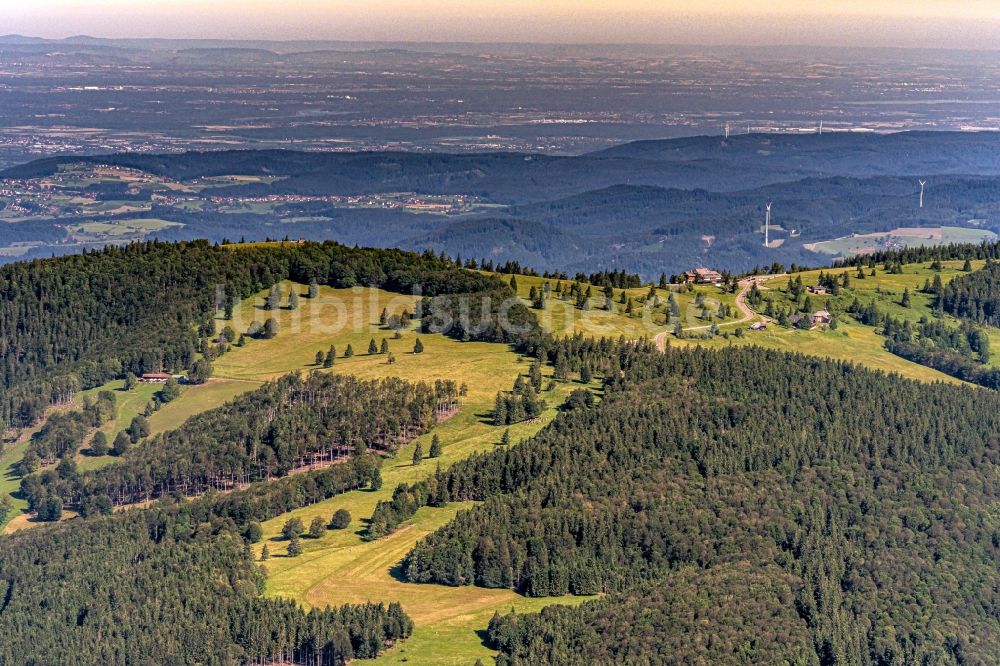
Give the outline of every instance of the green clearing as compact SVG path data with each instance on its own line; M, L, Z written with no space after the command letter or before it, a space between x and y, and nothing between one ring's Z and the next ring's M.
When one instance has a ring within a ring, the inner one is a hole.
M706 329L714 322L721 327L738 320L741 316L735 306L736 295L714 286L698 285L689 290L687 286L673 285L668 289L655 289L662 304L657 308L647 307L645 302L649 292L648 286L624 290L634 302L634 315L625 314L625 306L619 302L622 290L616 288L612 311L603 310L598 304L603 302L602 288L592 287L593 298L589 310L576 309L574 302L561 300L553 294L546 302L545 310L533 310L544 329L560 336L578 333L595 337L625 337L630 339L651 338L668 326L672 329L673 323L666 325L664 312L670 293L674 294L680 308L682 324L685 329ZM554 291L557 281L538 277L517 275L516 280L519 295L527 305L531 288L542 289L546 281ZM729 318L702 319L702 308L694 305L699 293L712 311L718 310L720 304L726 304L734 311ZM564 289L573 282L563 280ZM510 276L500 276L506 281Z
M171 227L182 226L182 224L156 218L141 218L137 219L130 219L113 222L88 222L68 227L68 231L79 236L90 236L96 238L110 238L137 235L143 235Z
M906 360L887 351L884 347L885 340L872 327L863 325L844 315L837 329L829 331L784 329L773 324L765 331L747 331L744 338L715 339L708 341L691 341L668 338L671 344L700 344L706 346L720 346L730 344L755 344L763 347L849 361L922 381L961 382L938 371ZM818 284L820 272L839 274L846 271L850 277L850 287L837 296L810 295L815 309L825 308L843 312L856 296L861 303L875 302L880 310L898 318L917 322L922 316L933 317L933 297L920 292L926 281L939 275L944 285L962 273L962 261L943 262L941 271L932 270L929 263L904 265L902 274L890 274L878 265L875 276L870 276L870 269L865 270L865 279L856 279L857 269L816 270L794 274L808 287ZM780 276L766 282L761 288L764 293L787 290L791 276ZM900 303L904 289L910 289L911 307L905 308ZM989 328L990 338L1000 342L1000 330ZM972 262L973 271L985 265L983 261ZM1000 361L1000 354L994 351L994 363ZM957 326L958 321L950 317L944 319Z
M998 236L989 230L943 226L941 227L921 227L899 228L892 231L867 234L858 234L810 244L806 245L806 249L822 254L838 257L847 257L889 248L926 246L956 243L976 243L986 240L995 240Z

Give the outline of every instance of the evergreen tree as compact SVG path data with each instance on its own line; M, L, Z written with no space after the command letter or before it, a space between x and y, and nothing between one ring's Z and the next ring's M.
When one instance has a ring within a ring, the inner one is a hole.
M314 299L318 298L319 294L319 288L318 284L315 280L311 280L309 284L308 297L310 299Z
M422 462L423 454L422 445L418 442L416 445L412 458L412 465L418 465Z
M22 476L26 476L32 474L38 470L40 466L40 459L36 451L31 447L29 447L22 458L20 465L20 469ZM127 441L128 437L123 433L119 434L123 435Z
M351 344L348 344L344 354L344 358L349 358L353 357L354 353L353 348Z
M370 341L368 348L368 355L374 355L378 354L378 347L373 337Z
M156 397L160 403L165 404L171 402L180 396L180 389L179 382L174 378L170 378L158 392L157 391Z
M141 439L148 436L150 433L150 426L146 417L142 415L138 415L132 420L128 429L128 434L132 443L136 443Z
M116 456L121 456L125 454L131 446L132 441L128 434L124 431L120 431L116 436L113 442L111 453Z
M246 532L246 539L251 544L259 542L263 536L263 531L260 522L256 521L252 521L247 525Z
M109 444L107 436L103 431L98 431L92 438L90 444L90 450L92 455L97 456L106 456L109 451Z
M414 345L413 352L415 354L419 354L423 352L424 348L422 341L418 338L417 338Z
M213 374L214 369L211 363L204 359L198 359L194 364L188 373L187 378L188 383L196 385L204 384Z
M388 341L384 338L382 338L379 350L380 354L389 354L389 348Z
M299 535L295 534L290 538L287 550L287 557L296 557L302 554L302 548Z
M510 431L509 429L505 429L502 434L500 442L500 445L505 446L509 445L511 442Z
M442 448L439 436L435 433L432 437L432 439L429 451L429 458L439 458L442 452Z
M280 308L281 295L279 286L276 284L270 288L267 298L266 297L265 309L273 311Z
M299 296L297 291L294 287L289 291L288 298L288 307L290 310L294 310L298 309L299 305Z
M332 367L335 363L336 353L335 347L331 345L323 360L323 367L327 369Z
M325 356L322 351L317 351L315 357L314 365L318 366L322 366L324 361Z
M261 561L265 561L269 560L270 555L268 547L266 543L262 548L260 557Z

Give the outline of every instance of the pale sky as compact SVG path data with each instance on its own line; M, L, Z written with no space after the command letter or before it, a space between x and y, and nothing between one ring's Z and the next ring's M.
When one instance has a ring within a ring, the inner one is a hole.
M791 44L1000 48L1000 0L426 0L0 0L0 32L55 38L81 34L103 37L224 38L236 39L320 39L372 41L444 41L610 43Z

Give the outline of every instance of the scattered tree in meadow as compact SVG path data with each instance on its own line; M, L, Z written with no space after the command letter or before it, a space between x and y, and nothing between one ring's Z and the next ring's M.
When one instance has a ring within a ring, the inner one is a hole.
M440 457L442 451L442 447L440 439L438 435L434 434L432 437L432 439L429 451L429 458L435 458Z
M423 451L421 443L417 442L412 458L412 465L418 465L422 462L423 458Z
M348 510L341 508L336 511L333 515L330 524L330 528L337 530L345 529L350 525L352 517Z
M214 370L212 364L208 361L204 359L199 359L192 367L187 376L188 383L197 385L205 383L212 375Z
M273 339L278 335L279 327L277 320L272 317L266 320L263 327L261 335L262 339Z
M92 455L97 456L106 456L109 451L109 444L107 436L103 431L98 431L92 438L90 444L90 450Z
M275 284L270 289L267 297L266 298L265 309L273 311L280 309L281 294L279 285Z
M321 516L317 516L312 519L309 528L308 533L311 538L318 539L324 535L326 528L324 521Z
M420 338L417 338L414 345L413 352L415 354L421 354L424 350L424 346Z
M368 348L368 355L374 355L378 354L378 347L373 337L370 341Z
M302 554L302 548L299 534L295 534L290 538L287 550L287 557L296 557Z
M246 538L249 543L256 543L260 541L263 536L263 531L260 522L256 521L251 521L248 525L245 532Z
M156 396L160 403L165 404L174 401L181 393L179 382L172 376L157 393Z
M296 517L287 520L282 527L282 537L287 540L297 536L301 536L305 531L304 525L301 519Z
M130 437L126 432L122 431L117 434L113 442L112 449L112 454L116 456L123 456L129 449L131 447L132 441Z
M150 426L146 416L138 415L132 420L128 429L128 434L132 442L135 443L150 434Z

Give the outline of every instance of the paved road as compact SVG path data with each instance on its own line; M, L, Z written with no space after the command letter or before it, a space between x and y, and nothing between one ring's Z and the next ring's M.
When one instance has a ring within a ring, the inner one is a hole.
M742 324L758 318L764 323L769 323L769 319L753 311L746 303L746 296L753 284L761 284L771 279L782 276L777 275L753 276L739 281L740 289L736 296L735 305L742 315L739 320L723 323L718 326L730 326ZM654 339L657 349L664 352L666 345L666 340L670 332L665 330L657 334ZM686 332L690 332L709 329L712 325L701 325L682 329Z

